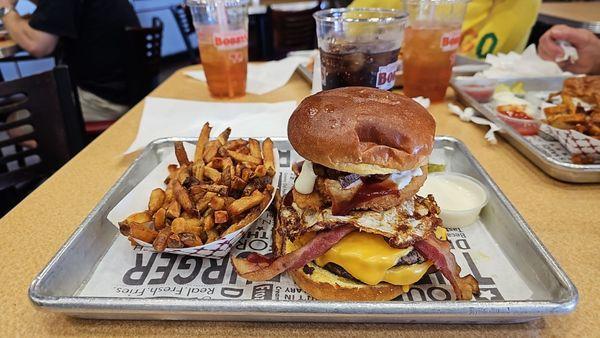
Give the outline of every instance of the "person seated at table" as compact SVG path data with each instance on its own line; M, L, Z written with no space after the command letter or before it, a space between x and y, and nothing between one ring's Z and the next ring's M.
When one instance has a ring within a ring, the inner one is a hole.
M139 27L140 23L133 8L128 0L31 0L38 6L28 19L21 17L15 9L16 0L0 0L0 18L12 39L22 48L35 57L46 57L54 53L58 60L68 65L73 79L78 89L84 121L98 121L115 120L128 110L125 64L127 49L125 30L128 26Z
M576 61L572 62L568 60L558 63L563 70L581 74L600 75L600 39L591 31L584 29L573 28L565 25L555 25L544 33L540 39L538 45L538 54L543 59L553 61L564 56L564 50L558 45L557 41L563 40L568 42L577 50L578 58Z
M485 59L487 54L507 53L512 51L520 53L524 50L533 26L536 20L538 11L542 0L471 0L468 4L462 27L462 34L459 54L478 59ZM349 7L366 7L396 9L404 9L404 0L354 0Z

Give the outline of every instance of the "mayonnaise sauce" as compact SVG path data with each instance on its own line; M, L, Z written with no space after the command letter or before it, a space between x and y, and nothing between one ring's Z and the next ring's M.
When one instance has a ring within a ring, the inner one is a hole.
M305 160L302 166L301 171L294 184L294 187L296 191L302 194L309 194L313 192L314 186L317 176L314 172L312 162Z
M431 193L442 210L455 211L461 211L475 208L483 203L485 199L485 193L477 186L472 182L464 177L452 175L430 175L418 193L424 196Z

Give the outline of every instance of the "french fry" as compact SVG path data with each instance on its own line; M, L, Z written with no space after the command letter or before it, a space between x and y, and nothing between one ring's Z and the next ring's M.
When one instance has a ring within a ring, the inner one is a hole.
M165 190L165 198L163 204L163 208L165 208L166 209L174 199L174 197L173 190L171 186L168 186Z
M215 224L213 214L211 213L204 218L204 230L208 232L209 231L213 229Z
M223 169L221 177L221 181L220 181L222 185L227 187L231 186L232 180L232 176L233 176L231 168L233 167L230 165L229 165Z
M170 248L180 248L184 247L184 245L181 240L179 236L180 235L174 234L176 233L171 233L168 238L167 241L167 247Z
M189 167L186 165L180 167L177 173L177 180L173 180L173 181L177 181L181 184L183 184L190 176L189 171Z
M236 216L241 214L245 211L250 209L260 204L263 199L263 194L259 191L255 189L250 196L243 197L235 201L230 204L227 210L230 215Z
M181 207L179 203L175 200L173 200L168 207L166 211L166 214L167 218L173 219L179 217L181 212Z
M175 154L178 162L180 166L186 165L186 166L190 164L187 154L184 147L183 142L179 141L174 142L175 150Z
M245 196L250 196L253 192L257 190L257 187L252 183L245 185L242 195Z
M261 177L265 176L267 174L267 170L265 166L263 165L258 165L254 171L254 176Z
M205 163L209 163L217 153L219 146L220 148L220 143L218 140L214 140L209 142L208 143L204 150L203 159Z
M206 230L207 236L206 244L210 243L218 239L219 237L219 236L218 232L214 229Z
M153 214L160 208L161 208L164 203L165 197L165 193L161 188L157 188L151 191L148 206L148 211Z
M194 156L194 162L197 163L202 163L203 159L203 155L204 149L208 141L212 127L209 126L208 122L203 125L203 126L199 136L198 139Z
M193 208L193 204L189 195L186 189L177 181L175 181L173 188L175 198L179 203L184 210L190 212Z
M191 219L197 218L197 214L193 212L183 211L182 211L180 215L180 217L186 219L186 220Z
M191 233L182 233L179 235L182 243L187 247L193 247L200 246L203 244L199 235Z
M231 189L236 190L243 190L247 183L247 182L242 179L242 178L235 176L234 176L231 183Z
M273 144L272 139L268 138L263 141L262 146L263 157L264 161L264 165L269 175L272 176L275 174L275 169L273 153Z
M244 155L250 155L250 149L246 146L242 147L241 147L236 150L236 152L240 153Z
M209 207L214 210L223 210L225 206L225 202L224 198L218 196L214 196L210 201L209 203Z
M131 215L127 217L125 221L128 223L145 223L151 221L151 214L145 211L141 212L138 212Z
M220 157L214 157L211 161L211 162L207 164L207 166L218 170L222 170L223 168L224 162L224 158Z
M223 210L216 210L214 214L214 223L217 224L222 224L227 222L228 220L228 215L227 211Z
M266 190L263 193L263 198L259 206L260 206L260 210L264 210L269 204L271 200L271 196L272 192L271 190L264 189Z
M154 230L149 228L143 224L133 222L129 223L121 222L120 225L120 231L123 235L137 239L147 243L152 243L158 234L158 232Z
M225 146L221 146L218 148L217 155L218 156L224 158L228 158L227 149Z
M198 161L196 161L192 166L192 173L193 177L194 177L200 181L203 181L204 179L204 164L202 160Z
M210 199L201 198L196 204L196 209L201 213L205 211L208 207L209 205Z
M262 159L261 151L260 146L260 142L255 139L250 138L248 141L248 147L250 151L250 155L256 158Z
M166 224L166 209L165 209L161 207L156 212L153 217L154 217L154 223L155 229L160 230L164 228Z
M207 177L211 180L216 183L219 183L221 179L221 173L215 169L214 168L206 167L205 165L204 169L204 173L205 177Z
M217 139L222 146L226 145L227 142L230 134L231 132L231 128L227 127L217 138Z
M153 248L158 252L162 252L166 249L167 245L168 237L170 236L171 232L171 231L170 227L166 227L161 230L158 233L152 244L153 244Z
M171 224L171 231L176 234L184 233L185 232L198 234L199 235L202 229L201 228L202 222L198 219L185 219L180 217L173 220Z
M257 165L262 163L262 159L254 157L250 155L246 155L239 152L235 151L228 150L228 155L238 162L247 162L252 163Z
M229 150L234 150L234 151L240 148L241 147L246 146L248 143L248 141L241 139L235 139L237 140L232 140L227 142L226 149Z
M250 179L253 173L252 169L248 168L243 168L241 174L240 178L246 182L248 182Z
M254 208L243 218L238 222L231 225L227 230L223 232L222 236L232 233L242 228L251 223L258 218L259 215L261 210Z

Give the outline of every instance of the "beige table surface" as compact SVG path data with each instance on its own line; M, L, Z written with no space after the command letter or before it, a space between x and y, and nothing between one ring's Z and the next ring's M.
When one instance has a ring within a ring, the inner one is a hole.
M483 137L485 130L481 127L462 122L448 112L445 104L434 105L431 110L436 118L438 134L454 135L464 141L484 167L529 223L539 237L579 288L580 300L576 311L570 315L550 317L525 324L513 325L404 325L378 324L342 324L202 322L119 321L83 320L38 310L29 301L27 292L30 282L47 263L99 200L120 176L136 155L125 156L121 155L133 140L136 132L143 104L138 104L131 111L80 153L0 221L0 228L5 237L0 246L0 268L3 284L0 288L0 336L36 337L54 335L76 336L121 335L194 336L320 336L327 334L347 337L370 334L391 336L403 335L412 336L425 334L451 336L507 336L528 335L576 336L598 334L597 317L600 307L598 248L600 241L600 185L578 185L561 183L547 176L502 140L495 146L487 144ZM205 84L186 77L179 70L150 95L154 96L185 99L209 100ZM288 100L299 100L309 93L309 85L296 74L285 87L260 97L251 95L235 101L255 101L270 102Z
M538 13L541 15L585 23L590 22L600 22L600 1L592 1L590 2L543 2Z

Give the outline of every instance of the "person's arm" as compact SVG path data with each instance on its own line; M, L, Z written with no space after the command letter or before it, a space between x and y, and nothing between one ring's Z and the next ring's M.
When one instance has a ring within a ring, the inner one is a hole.
M571 63L569 60L559 63L563 70L584 74L600 74L600 39L589 30L572 28L564 25L557 25L545 32L539 41L538 50L539 56L543 59L553 61L564 54L562 49L556 42L562 40L569 42L576 48L579 58L575 63Z
M8 32L12 40L16 42L21 47L35 57L43 57L52 53L56 47L58 40L58 36L32 28L27 20L21 17L14 8L14 2L10 0L0 0L0 7L7 8L11 8L10 12L8 13L2 18L5 28Z

